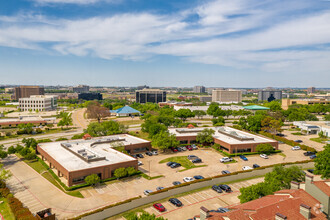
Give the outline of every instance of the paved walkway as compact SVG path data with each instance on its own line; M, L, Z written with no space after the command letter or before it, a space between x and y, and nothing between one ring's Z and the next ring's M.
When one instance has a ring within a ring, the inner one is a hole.
M87 198L80 198L69 196L60 190L22 161L18 160L16 156L11 155L3 161L5 168L10 170L13 176L8 181L8 186L13 194L26 206L33 212L39 211L45 208L52 208L54 213L56 213L58 219L64 219L78 215L88 211L91 211L114 202L100 196L95 196Z

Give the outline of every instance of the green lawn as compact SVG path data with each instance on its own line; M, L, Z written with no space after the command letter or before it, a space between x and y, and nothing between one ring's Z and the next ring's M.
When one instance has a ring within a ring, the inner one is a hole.
M143 120L128 120L126 121L116 121L119 123L125 125L135 125L143 123Z
M46 179L50 182L55 186L67 194L73 196L81 198L84 198L82 194L81 194L79 190L69 191L64 191L64 190L61 186L47 170L40 162L41 161L36 160L30 161L25 160L26 164L27 164L40 174Z
M151 141L150 137L149 139L149 134L145 132L139 131L135 131L137 132L130 131L129 134L143 139Z
M300 132L294 132L296 133L292 133L290 134L295 135L299 136L304 135Z
M310 138L310 140L320 143L322 143L326 141L329 141L330 139L328 138L323 138L317 137L319 138Z
M0 204L0 212L4 219L7 220L15 220L15 217L12 212L7 202L7 199L5 198L0 198L0 201L4 201L2 202L4 203Z
M223 164L227 164L236 163L238 162L234 159L231 161L223 163Z
M187 157L188 156L176 156L178 157L173 157L167 158L163 160L162 159L159 163L176 162L181 164L181 165L186 169L180 170L180 172L183 171L190 169L200 167L204 167L208 165L196 165L190 161Z

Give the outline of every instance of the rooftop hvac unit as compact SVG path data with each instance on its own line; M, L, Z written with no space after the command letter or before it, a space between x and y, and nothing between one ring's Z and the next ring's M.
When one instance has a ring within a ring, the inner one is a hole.
M83 149L79 150L76 152L81 153L85 152L85 149Z

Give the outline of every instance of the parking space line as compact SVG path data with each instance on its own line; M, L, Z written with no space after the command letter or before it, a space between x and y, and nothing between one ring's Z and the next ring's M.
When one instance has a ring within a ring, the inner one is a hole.
M206 199L202 194L202 192L197 193L195 194L198 195L204 199Z
M213 197L214 196L210 194L206 191L203 192L209 196L209 197Z
M167 200L166 204L170 204L168 205L175 209L177 208L177 207L168 201Z
M183 197L180 197L188 203L188 204L192 204L192 203L188 201L188 200Z
M189 196L194 200L197 202L198 202L200 201L196 199L191 195L187 195Z

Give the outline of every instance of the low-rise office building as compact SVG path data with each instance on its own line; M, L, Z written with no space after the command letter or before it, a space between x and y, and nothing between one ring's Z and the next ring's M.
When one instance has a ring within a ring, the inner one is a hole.
M36 95L35 96L31 96L28 98L20 98L19 101L19 107L21 111L49 111L56 110L57 106L57 96L56 96Z
M24 117L22 116L18 118L12 118L0 119L0 128L11 128L16 127L20 124L32 124L35 126L45 125L50 124L54 124L56 120L56 118L55 117L51 118L45 118L32 116Z
M256 147L260 144L266 143L271 144L277 151L278 147L278 142L274 140L261 136L256 135L246 132L229 127L208 127L208 129L213 129L215 132L213 136L214 143L219 144L221 149L231 154L235 153L250 152L256 152ZM196 139L197 135L205 129L204 127L198 127L196 128L170 128L169 131L171 134L175 134L177 138L181 144L191 144L196 143Z
M227 103L237 103L242 102L242 91L238 90L213 90L212 93L212 102Z
M34 95L43 95L45 94L44 89L43 87L35 86L18 86L20 87L16 87L14 93L14 97L12 97L16 100L19 100L21 98L27 98Z
M298 104L305 105L322 104L330 104L330 100L326 99L282 99L282 108L286 110L287 109L288 109L290 105Z
M122 167L131 167L138 168L138 163L137 159L116 150L116 147L120 147L124 146L124 148L127 152L134 153L142 152L151 149L151 145L150 142L137 137L125 134L116 135L108 136L86 140L81 139L77 140L43 143L38 144L37 148L37 152L41 155L42 159L49 163L50 168L56 168L58 177L63 177L64 182L69 186L83 182L86 176L93 174L97 174L102 179L106 179L112 177L115 170Z

